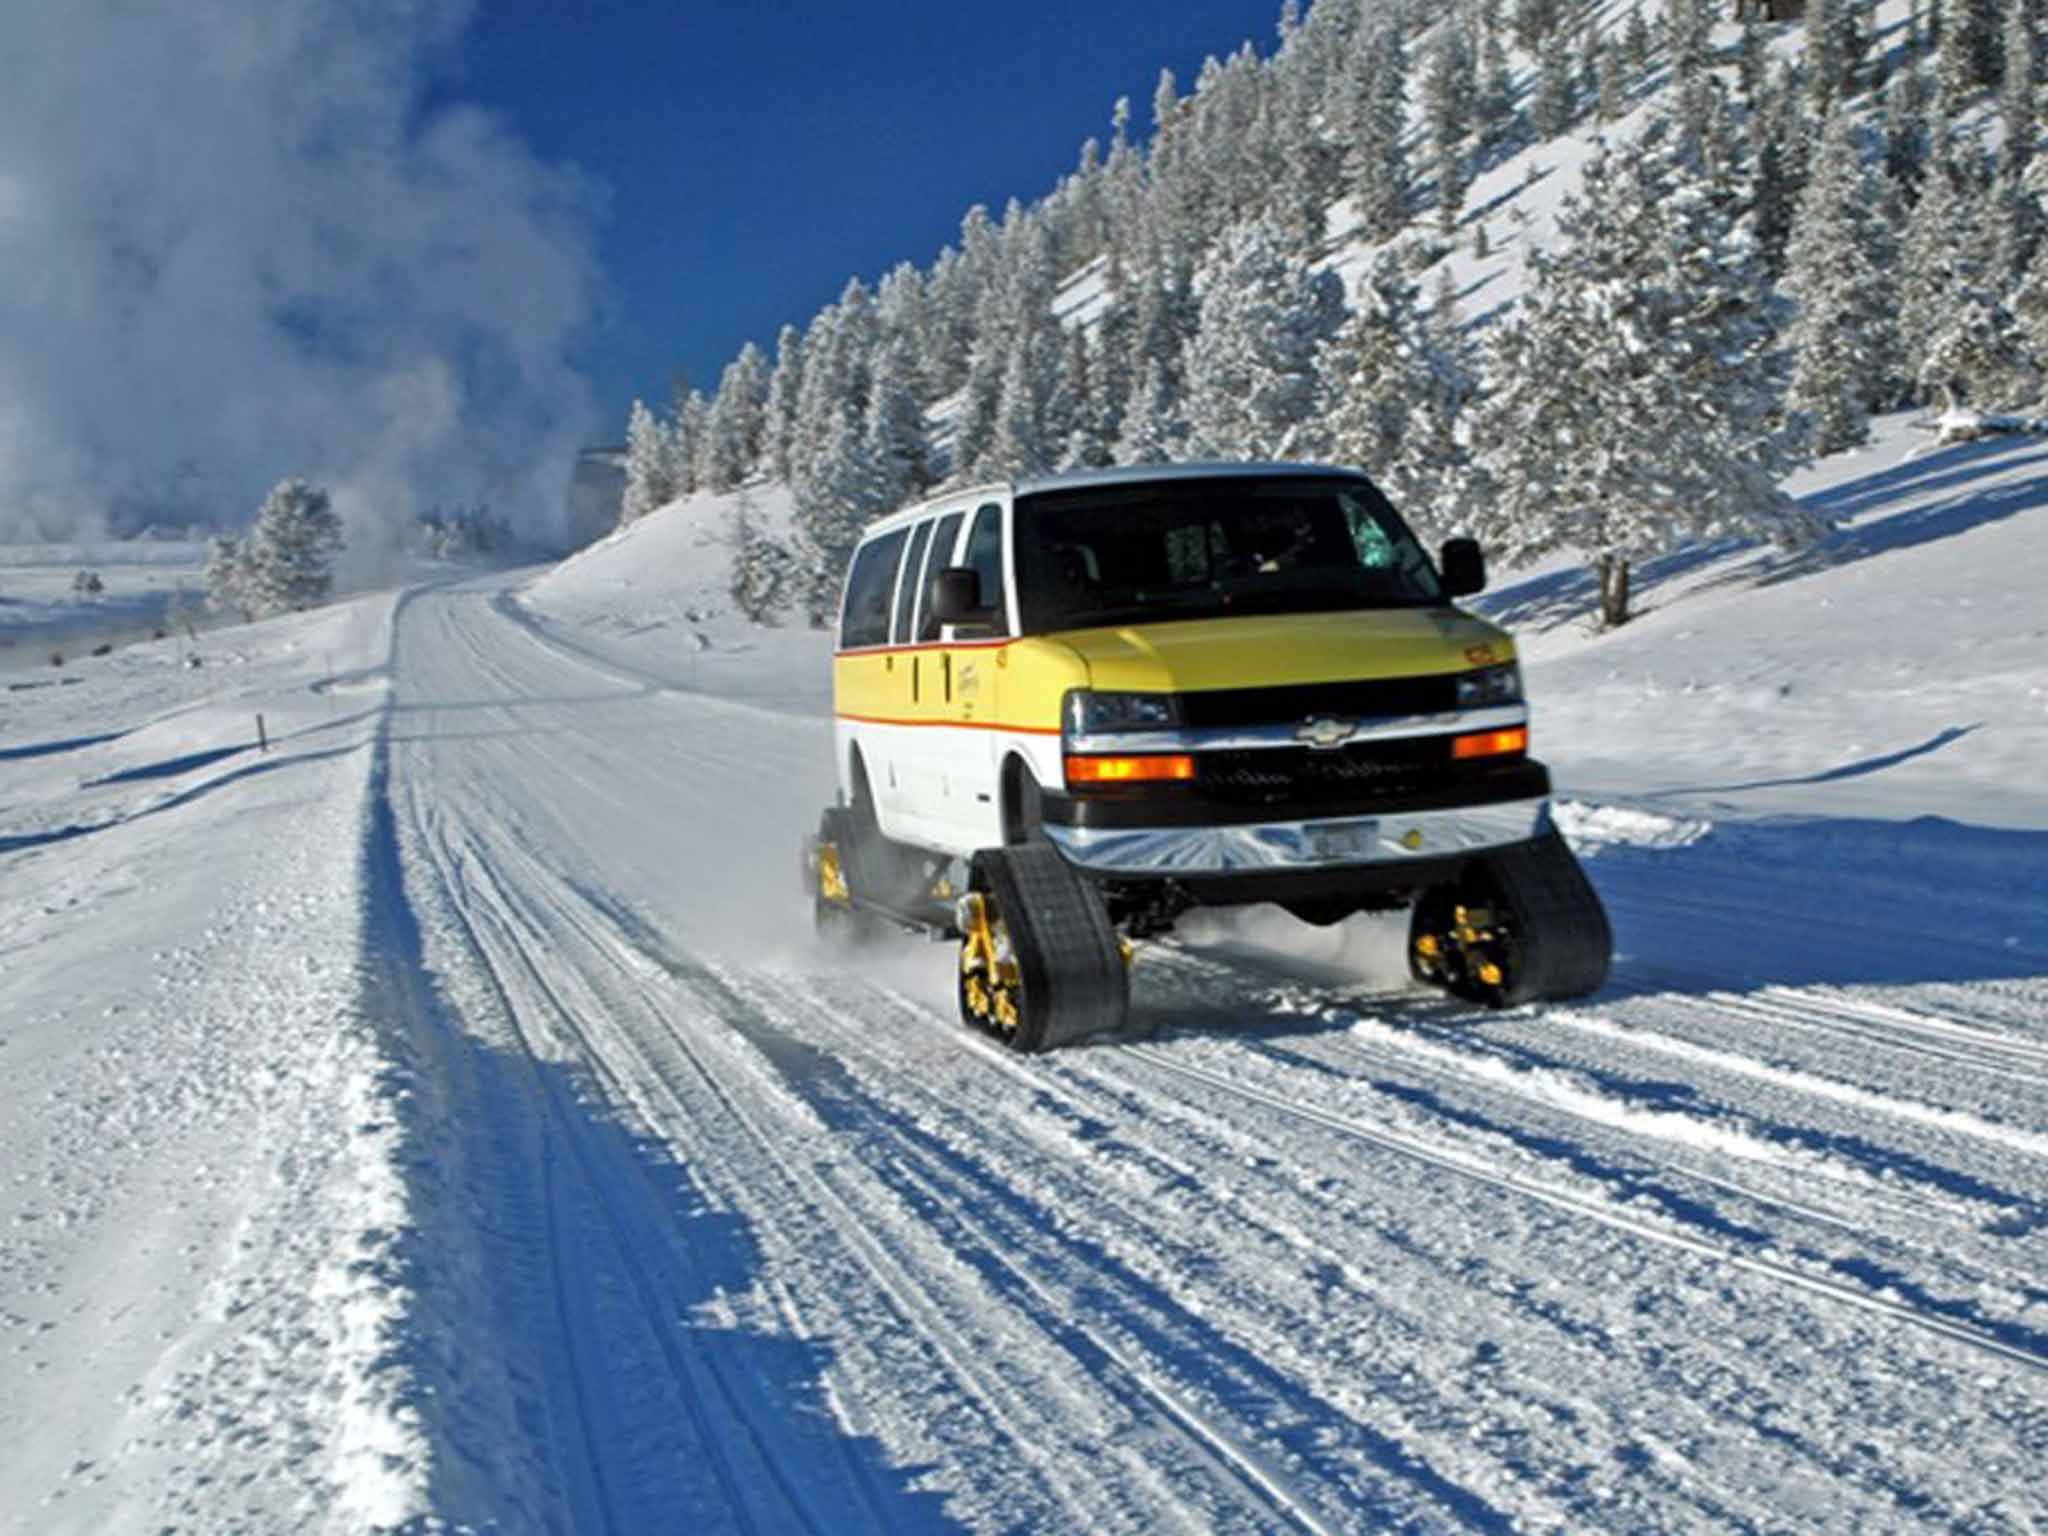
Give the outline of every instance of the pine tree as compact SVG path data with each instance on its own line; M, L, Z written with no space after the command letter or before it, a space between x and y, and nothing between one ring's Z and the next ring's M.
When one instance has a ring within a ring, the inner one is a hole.
M1525 53L1536 53L1543 50L1557 30L1561 17L1561 0L1515 0L1512 23L1513 33L1518 47Z
M1467 349L1459 334L1454 295L1440 286L1450 281L1447 267L1439 267L1440 294L1426 321L1417 310L1415 286L1398 251L1386 251L1375 261L1352 313L1341 332L1324 348L1320 361L1330 403L1326 419L1329 455L1338 461L1363 466L1404 514L1426 531L1434 531L1462 460L1456 425L1474 386Z
M1473 52L1463 30L1452 22L1439 32L1423 77L1422 106L1430 138L1437 188L1439 227L1446 238L1454 232L1464 199L1467 179L1462 150L1477 89Z
M776 366L771 379L764 419L765 449L770 469L775 478L787 483L792 479L791 450L803 372L803 346L801 336L794 325L785 323L778 337Z
M1842 54L1842 17L1849 0L1806 0L1806 62L1810 112L1816 120L1826 117L1840 93L1845 64Z
M257 615L304 610L324 601L331 593L334 561L344 545L341 523L326 492L297 477L279 481L266 498L249 533L240 546L239 602Z
M1810 418L1813 452L1826 455L1859 445L1866 439L1869 413L1883 402L1885 386L1897 367L1897 343L1875 181L1863 164L1846 109L1837 108L1826 121L1813 175L1802 199L1791 238L1786 288L1800 308L1787 340L1795 358L1787 405Z
M2010 0L2004 36L2004 73L2000 98L2000 114L2004 129L2002 161L2009 175L2023 175L2034 156L2039 134L2040 101L2036 63L2036 29L2026 0Z
M1638 1L1631 8L1623 29L1622 50L1628 74L1630 89L1640 89L1648 73L1653 49L1649 27L1645 21Z
M206 605L216 611L235 611L246 621L254 616L244 592L240 541L228 535L217 535L210 540L207 559L202 578L206 595Z
M1768 61L1762 32L1754 6L1743 9L1737 57L1738 84L1744 106L1753 113L1757 109L1768 79Z
M1168 462L1177 457L1177 448L1185 433L1175 408L1175 398L1159 360L1150 358L1137 378L1130 399L1121 411L1121 431L1115 446L1115 461L1123 465Z
M763 531L749 493L742 487L729 517L727 540L731 553L727 590L737 610L752 623L771 627L787 602L794 574L794 560L787 546Z
M1893 187L1908 203L1918 195L1926 154L1927 132L1924 83L1918 70L1909 68L1900 70L1887 89L1883 122L1885 172Z
M680 403L675 421L668 437L671 482L674 495L694 492L703 487L707 475L710 404L700 390L691 389Z
M1312 272L1275 226L1259 221L1236 236L1202 297L1200 325L1188 349L1186 411L1196 451L1204 456L1266 458L1313 454L1321 388L1315 360L1323 343L1341 327L1344 317L1342 281L1329 272Z
M642 400L635 399L630 411L627 433L626 478L619 518L620 527L636 521L675 498L678 493L673 470L673 451L669 433Z
M876 362L863 429L865 454L877 479L872 494L878 510L890 508L929 488L933 482L929 430L915 391L915 347L911 336L898 334L883 346Z
M1531 127L1539 140L1546 140L1564 133L1570 126L1573 114L1572 88L1569 61L1562 49L1547 49L1539 59L1536 91L1530 109Z
M1368 239L1385 241L1405 228L1410 177L1405 141L1407 59L1398 26L1383 18L1369 24L1351 82L1349 144L1345 175Z
M1476 112L1479 135L1483 144L1491 146L1504 138L1514 119L1514 91L1508 58L1497 29L1488 29L1481 51L1481 74Z
M863 424L849 412L838 412L797 488L796 517L799 598L812 628L825 628L831 620L843 575L865 523L888 508L886 488L870 457Z
M1611 46L1600 50L1597 107L1599 119L1603 125L1616 121L1625 111L1625 92L1622 73L1622 55L1620 50Z
M1895 294L1901 365L1916 398L1924 398L1921 370L1958 290L1967 281L1960 253L1977 233L1968 227L1978 212L1976 200L1965 191L1966 174L1956 165L1953 146L1947 146L1929 165L1901 238Z
M1952 121L1979 87L1979 12L1973 0L1959 0L1942 25L1935 66L1936 90L1935 113L1943 123Z
M1745 264L1726 209L1704 191L1674 145L1676 126L1660 119L1637 142L1588 163L1582 192L1562 207L1557 248L1531 258L1531 281L1520 313L1494 329L1485 375L1493 386L1473 435L1487 456L1491 495L1469 508L1477 532L1512 558L1568 545L1585 552L1600 579L1603 622L1611 627L1627 620L1631 563L1686 539L1738 531L1791 533L1801 522L1776 484L1792 465L1788 444L1772 423L1778 404L1765 357L1759 279Z

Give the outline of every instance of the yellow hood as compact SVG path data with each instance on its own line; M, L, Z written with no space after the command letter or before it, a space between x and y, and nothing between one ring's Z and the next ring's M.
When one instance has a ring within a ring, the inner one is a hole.
M1330 613L1234 617L1064 632L1057 638L1085 660L1093 688L1115 691L1187 691L1419 676L1508 661L1516 654L1511 640L1496 627L1452 609L1391 609Z

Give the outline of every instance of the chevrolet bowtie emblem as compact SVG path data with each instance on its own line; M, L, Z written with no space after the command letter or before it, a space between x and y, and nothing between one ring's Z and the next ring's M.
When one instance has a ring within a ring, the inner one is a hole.
M1294 730L1294 737L1315 749L1332 749L1350 740L1357 728L1357 721L1329 717L1312 717Z

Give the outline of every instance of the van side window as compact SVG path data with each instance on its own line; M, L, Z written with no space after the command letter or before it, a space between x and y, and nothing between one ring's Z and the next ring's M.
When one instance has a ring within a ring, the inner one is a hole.
M917 643L927 643L939 640L941 625L932 609L931 594L938 572L950 565L964 513L955 512L944 515L938 522L926 564L926 573L921 584L917 637Z
M1001 505L992 503L981 506L976 512L961 563L978 574L981 605L993 610L995 616L992 624L974 626L977 631L993 634L1008 634L1007 609L1004 584Z
M908 535L907 529L898 529L871 542L856 554L848 578L842 614L840 649L887 644L889 637L890 609L898 563Z
M930 520L919 524L911 537L902 580L897 586L892 631L893 644L908 644L911 638L911 625L919 577L933 525Z

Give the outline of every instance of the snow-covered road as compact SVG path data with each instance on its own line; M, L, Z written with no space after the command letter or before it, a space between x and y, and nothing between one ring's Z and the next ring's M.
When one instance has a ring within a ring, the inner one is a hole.
M1140 957L1135 1039L1019 1060L961 1032L950 1017L950 952L905 940L856 971L812 948L794 874L796 843L829 791L825 722L702 697L564 647L491 581L419 592L397 614L389 713L375 741L364 870L374 983L410 1075L417 1248L408 1272L430 1511L458 1524L586 1531L1633 1529L2029 1530L2048 1519L2048 835L1929 823L1768 822L1728 829L1593 805L1567 809L1619 933L1614 982L1587 1005L1490 1017L1397 990L1394 936L1357 920L1330 965L1240 929Z

